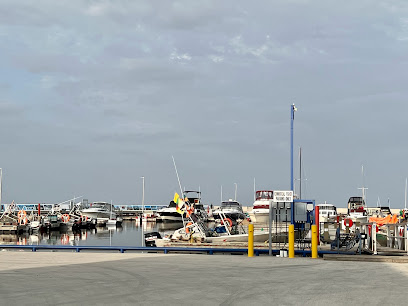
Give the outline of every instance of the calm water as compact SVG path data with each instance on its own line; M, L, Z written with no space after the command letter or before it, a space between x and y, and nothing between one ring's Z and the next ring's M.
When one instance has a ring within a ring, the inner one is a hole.
M86 230L84 229L77 233L70 231L52 231L48 233L40 233L16 235L6 234L0 235L0 244L31 245L61 245L84 246L142 246L142 237L143 233L157 231L163 235L173 233L175 229L182 227L182 224L167 224L151 222L145 222L142 226L134 221L124 221L121 227L98 227L92 230Z

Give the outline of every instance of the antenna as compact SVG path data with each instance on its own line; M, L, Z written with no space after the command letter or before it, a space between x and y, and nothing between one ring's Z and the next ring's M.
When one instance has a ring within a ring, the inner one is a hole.
M180 190L181 194L184 197L183 191L181 186L181 182L180 181L179 176L176 165L175 161L174 156L172 156L173 162L175 169L177 177Z
M223 200L223 189L221 184L221 204Z
M254 202L256 199L256 185L255 176L254 179Z
M362 196L363 206L367 206L365 205L366 199L366 193L365 191L369 189L365 187L364 180L364 167L362 164L361 171L362 171L363 185L361 188L357 188L361 190L362 190Z

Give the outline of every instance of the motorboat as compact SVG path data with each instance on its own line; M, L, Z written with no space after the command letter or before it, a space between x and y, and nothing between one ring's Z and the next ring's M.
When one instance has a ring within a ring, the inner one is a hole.
M102 219L109 218L107 219L116 218L116 213L111 210L113 210L112 205L111 203L103 202L95 202L90 204L90 206L81 210L81 215L89 218L96 219Z
M177 211L177 204L173 201L171 201L168 206L157 210L156 215L156 222L182 222L182 215L178 212Z
M368 218L366 206L363 197L350 197L348 203L348 213L347 218L351 220L354 223L358 222L363 223L368 221Z
M227 201L223 201L221 202L221 206L213 211L213 216L215 220L228 218L234 221L241 220L243 220L247 218L245 214L243 212L242 205L237 201L230 199Z
M336 206L335 206L331 204L325 203L323 204L319 204L315 206L319 207L319 222L326 222L331 220L335 220L337 216L337 211Z
M61 221L60 214L48 214L42 221L42 227L43 227L48 230L59 230L61 226Z
M157 239L162 239L162 237L160 233L158 232L149 232L144 234L145 244L146 247L156 247L156 243L155 243Z
M263 223L265 224L269 222L269 209L273 201L273 191L269 190L260 190L255 192L255 200L254 202L252 211L250 213L251 221L254 222L259 223Z
M184 201L194 208L194 213L202 220L206 221L208 216L203 204L201 202L201 191L188 190L183 192L183 197ZM177 204L173 201L169 202L169 206L158 210L156 213L156 222L182 222L185 217L187 213L181 214L177 211Z

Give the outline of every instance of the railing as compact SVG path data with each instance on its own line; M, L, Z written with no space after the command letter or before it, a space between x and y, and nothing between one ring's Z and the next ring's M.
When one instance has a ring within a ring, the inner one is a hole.
M77 252L85 250L108 251L118 251L123 254L126 251L135 251L153 253L162 253L167 254L171 252L174 253L202 253L212 255L215 253L222 253L239 254L243 255L249 253L247 248L238 249L230 248L206 248L172 247L144 247L122 246L72 246L50 245L0 245L0 249L30 250L35 253L38 250L71 250ZM312 255L310 250L295 250L295 254L305 257ZM269 253L269 249L253 249L256 256ZM338 251L319 251L318 255L329 254L338 254ZM280 254L280 249L274 249L271 254L276 255ZM342 252L341 254L353 255L353 252Z

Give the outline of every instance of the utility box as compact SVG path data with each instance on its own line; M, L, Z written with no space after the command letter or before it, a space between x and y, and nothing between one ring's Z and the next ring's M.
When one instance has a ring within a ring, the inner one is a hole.
M298 222L307 222L307 203L300 202L296 202L294 203L295 211L295 221Z

